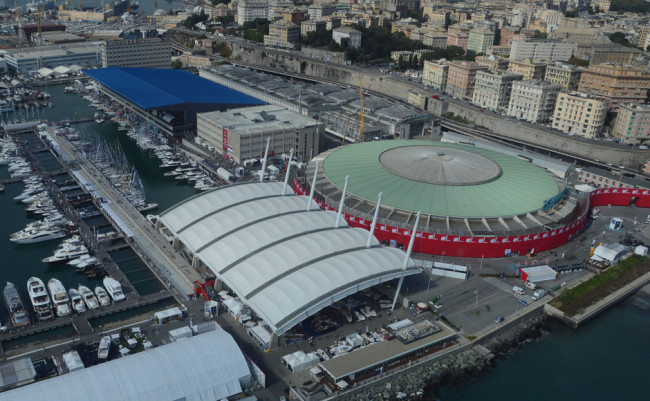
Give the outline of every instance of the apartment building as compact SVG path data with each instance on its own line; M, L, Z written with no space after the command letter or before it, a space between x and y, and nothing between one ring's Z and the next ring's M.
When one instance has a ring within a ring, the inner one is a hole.
M455 97L462 99L472 99L475 83L476 73L480 71L487 71L487 66L482 66L474 62L464 61L455 61L449 63L447 82L445 92Z
M650 105L628 104L620 104L617 117L613 128L612 135L627 144L638 144L650 142Z
M300 27L290 21L283 19L281 19L269 25L269 34L264 36L264 45L283 47L287 48L294 46L294 43L298 41L300 36Z
M426 60L424 63L423 76L422 80L423 84L431 86L435 90L445 91L448 77L449 66L446 60L442 59L443 60L434 61Z
M475 61L480 65L487 66L489 71L506 70L508 69L509 62L508 59L492 55L488 56L480 56L476 57Z
M569 64L561 62L556 62L552 65L547 65L544 80L552 84L560 85L564 91L570 92L575 91L578 89L581 74L581 70L579 67Z
M512 41L515 36L516 35L520 34L522 28L518 27L509 26L507 27L503 27L500 31L500 40L499 45L506 46L510 46Z
M582 92L587 92L610 99L610 109L618 109L619 104L626 103L632 103L641 104L645 103L650 85L650 75L644 69L627 65L608 63L607 64L593 65L582 71L580 80L578 90Z
M322 19L323 17L333 15L336 11L336 2L326 2L314 4L308 7L308 12L310 19Z
M103 43L101 47L102 63L103 68L116 66L121 67L162 68L171 68L171 41L160 38L143 38L141 39L117 40L110 40Z
M347 26L342 26L344 27L337 28L332 31L333 32L332 37L334 41L340 45L343 39L348 39L348 46L351 48L357 48L361 46L361 38L362 34L357 30L351 27Z
M466 51L468 48L469 31L449 31L447 35L447 46L455 46L463 48Z
M498 111L508 107L513 83L522 79L524 75L512 73L507 71L478 71L476 74L475 83L472 101L475 105L491 110Z
M467 47L467 51L473 51L477 54L482 53L486 53L488 47L493 45L495 36L494 32L486 29L478 28L470 30L469 34Z
M574 47L574 43L568 43L557 40L552 40L528 38L521 40L515 40L511 42L510 60L521 60L525 59L559 61L568 61L572 55Z
M544 78L547 65L548 64L543 62L527 59L525 60L510 60L508 70L512 72L517 73L524 75L524 80L536 79L541 80Z
M428 23L434 25L446 27L450 25L451 21L451 11L447 9L439 9L437 5L428 4L423 7L423 14L428 17Z
M538 80L530 80L526 81L513 82L508 108L507 115L513 117L536 123L544 123L550 121L554 111L557 98L562 88L560 85Z
M553 115L552 127L571 135L577 135L589 138L595 138L599 136L604 124L609 102L607 99L582 92L572 92L568 93L559 93Z
M239 24L243 24L246 22L252 21L258 18L266 19L268 18L269 6L268 1L262 0L240 0L237 5L237 21Z
M300 32L301 36L307 36L311 32L318 32L326 30L326 22L323 20L308 20L306 21L302 21L300 25Z

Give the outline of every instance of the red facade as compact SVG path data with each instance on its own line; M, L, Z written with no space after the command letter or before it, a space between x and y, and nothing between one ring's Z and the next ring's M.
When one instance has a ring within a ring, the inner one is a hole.
M413 252L441 255L464 257L503 257L513 253L522 255L532 251L536 253L554 249L568 242L581 231L586 221L588 213L588 209L574 221L554 230L524 235L503 237L483 236L466 236L417 232ZM613 188L593 191L590 195L590 207L609 205L626 206L632 203L639 207L650 207L650 190ZM410 239L411 231L407 229L378 224L375 229L374 235L380 241L389 243L393 241L406 248ZM350 226L370 229L371 221L366 220L344 213L344 217ZM294 190L299 195L309 195L295 179ZM337 211L338 210L321 202L315 201L325 210Z

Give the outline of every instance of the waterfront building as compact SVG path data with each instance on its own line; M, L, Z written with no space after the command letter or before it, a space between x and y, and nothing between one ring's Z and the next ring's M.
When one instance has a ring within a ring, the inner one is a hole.
M197 136L215 148L217 152L230 158L241 164L245 159L258 158L263 156L267 138L271 138L269 153L277 154L288 153L293 148L297 157L307 158L311 155L317 155L319 151L319 132L323 130L322 123L280 106L271 105L204 113L199 113L197 117Z
M237 22L242 25L246 22L252 21L258 18L267 19L269 10L269 4L267 0L240 0L237 5Z
M431 86L435 90L445 91L448 77L449 66L446 60L442 59L443 60L433 61L428 60L424 61L423 76L422 80L423 84Z
M479 65L478 63L466 61L453 61L449 63L447 82L445 92L460 99L472 99L474 89L476 74L479 71L487 71L487 67Z
M495 36L494 32L490 30L479 28L474 28L469 33L467 50L475 52L477 54L482 53L486 53L488 47L493 45Z
M578 88L580 92L588 92L609 99L610 103L609 105L610 109L618 109L619 104L626 103L632 103L641 104L645 102L648 95L648 90L650 87L650 76L645 69L626 65L607 63L608 64L591 65L582 72Z
M353 48L357 48L361 46L361 38L362 34L357 30L351 27L347 26L343 26L332 30L332 36L333 40L340 45L341 45L343 39L348 39L348 47Z
M559 61L568 61L572 55L574 47L574 43L566 43L558 40L529 38L522 40L514 40L511 44L510 60L521 60L525 59Z
M485 56L480 56L476 57L475 62L483 66L487 66L489 71L506 70L508 69L509 62L507 58L505 58L493 55Z
M533 79L542 80L544 77L547 63L542 62L533 60L510 60L508 70L512 72L521 74L525 77L522 79L527 80Z
M630 104L623 103L619 105L618 112L611 135L627 144L640 144L650 142L650 105Z
M25 74L31 71L37 71L42 68L48 68L53 69L59 66L71 66L76 65L86 68L91 68L101 66L101 42L83 42L79 43L71 43L64 46L57 45L15 49L6 50L5 57L8 68L21 74Z
M264 36L264 44L266 45L282 47L293 47L295 42L299 41L300 33L300 28L295 24L285 19L281 19L269 25L269 34Z
M507 115L535 123L544 123L549 121L553 114L558 95L562 89L560 85L538 80L528 80L513 83L508 108Z
M553 115L552 127L568 134L578 135L588 138L597 138L600 134L604 125L609 101L601 97L597 97L590 94L579 92L572 92L570 93L559 93Z
M504 71L478 71L476 74L475 85L473 93L472 103L476 105L490 110L497 111L508 107L513 83L523 78L523 75Z
M564 91L568 92L577 91L581 74L581 70L579 67L566 63L556 61L554 64L547 66L545 71L544 80L552 84L560 85Z
M131 67L154 68L170 68L171 64L171 41L160 38L143 38L141 39L115 40L108 40L102 44L102 65L104 68L109 67Z

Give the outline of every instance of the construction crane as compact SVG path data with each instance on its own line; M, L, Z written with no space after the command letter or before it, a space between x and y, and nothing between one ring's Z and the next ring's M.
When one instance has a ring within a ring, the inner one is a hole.
M364 93L362 85L362 80L360 80L360 87L359 85L360 93L360 112L359 117L355 131L355 140L356 142L357 135L359 128L359 124L361 127L361 142L364 142L365 138L365 131L363 114L364 106L364 101L370 88L371 84L368 87L365 94Z
M19 42L21 43L25 43L26 39L22 19L21 10L18 6L17 0L14 0L15 9L17 22L18 22L18 32Z

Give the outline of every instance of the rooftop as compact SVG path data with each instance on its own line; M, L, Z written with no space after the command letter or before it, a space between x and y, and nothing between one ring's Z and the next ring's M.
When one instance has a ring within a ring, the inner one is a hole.
M238 134L251 134L266 131L288 129L293 129L317 125L316 121L301 114L288 110L281 106L271 105L243 108L226 111L217 111L198 114L203 118L216 122L223 127L231 130L235 130Z

